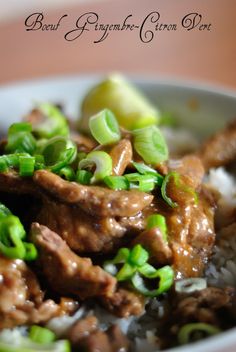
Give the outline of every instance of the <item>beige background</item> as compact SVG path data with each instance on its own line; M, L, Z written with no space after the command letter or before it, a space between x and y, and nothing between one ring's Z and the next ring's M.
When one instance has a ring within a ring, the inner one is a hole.
M0 18L0 60L1 68L0 83L51 75L107 71L113 70L155 76L163 76L209 82L215 84L236 88L236 46L235 42L236 32L236 0L114 0L106 1L102 0L90 1L82 0L69 2L63 7L63 3L58 7L58 0L44 1L9 1L12 9L6 8L7 2L2 0L1 8L5 15ZM182 17L189 12L198 12L202 14L204 23L212 23L212 30L207 32L198 30L188 31L180 28L175 32L157 32L152 42L147 44L142 43L138 36L138 32L130 32L126 33L114 32L103 42L99 44L92 43L98 33L87 32L80 39L67 43L63 37L66 31L73 28L76 20L80 15L88 11L97 12L100 16L100 21L104 23L114 23L121 22L129 14L133 14L134 22L139 22L150 12L155 10L161 13L161 22L173 23L180 22ZM45 16L45 23L56 23L59 17L66 12L70 16L65 19L61 28L55 32L37 31L25 32L24 20L31 12L43 11Z

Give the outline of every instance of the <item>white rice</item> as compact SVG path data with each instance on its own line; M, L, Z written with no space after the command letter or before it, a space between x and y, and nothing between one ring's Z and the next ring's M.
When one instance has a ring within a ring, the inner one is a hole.
M214 248L213 255L206 271L209 285L220 286L236 286L236 224L232 224L227 226L217 233L216 244ZM234 178L222 168L219 168L210 170L207 182L219 192L220 196L218 207L217 216L220 218L227 219L229 213L236 208L236 183ZM219 221L220 219L215 219Z

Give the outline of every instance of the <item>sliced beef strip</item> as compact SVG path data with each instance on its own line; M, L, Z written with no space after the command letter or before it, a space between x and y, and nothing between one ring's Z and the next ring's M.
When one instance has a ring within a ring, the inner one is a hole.
M204 166L206 170L215 167L223 166L233 162L236 160L236 120L235 120L229 124L222 130L218 132L206 141L200 149L198 154L202 160Z
M141 315L144 311L145 302L145 298L140 294L136 293L136 292L121 288L119 288L112 296L103 298L102 300L102 304L113 314L119 317L128 317L132 315Z
M111 296L115 290L117 280L107 273L100 266L94 266L89 258L81 258L71 251L65 241L58 235L44 226L35 223L32 224L31 235L32 240L39 249L41 267L50 287L55 291L63 295L67 294L76 296L82 299L97 296Z
M0 191L5 192L7 192L21 195L22 194L31 194L39 197L41 193L40 191L40 187L39 187L35 184L31 178L25 177L26 178L20 177L18 173L12 170L4 173L0 173Z
M192 277L201 276L205 266L212 252L212 249L215 241L214 220L214 205L210 196L208 196L207 190L203 188L198 195L198 201L196 202L192 194L181 190L174 185L170 180L169 195L179 205L175 208L169 209L166 217L169 241L173 256L173 264L176 271L177 278L186 277Z
M149 253L151 261L156 264L164 264L171 263L172 259L172 252L168 244L163 238L163 236L159 228L154 228L145 231L138 235L133 242L133 245L137 244L141 244Z
M80 340L88 336L92 333L98 329L98 320L95 316L91 315L79 320L75 322L69 330L66 337L69 339L73 346L79 345L78 344Z
M117 249L121 245L126 245L128 241L138 233L144 226L144 222L142 218L138 217L117 219L110 217L105 217L101 218L90 215L77 206L63 203L48 198L44 200L44 204L36 217L37 221L59 234L67 243L69 247L78 253L107 253Z
M205 171L201 160L198 156L194 155L187 155L183 157L183 158L175 160L170 160L168 164L168 167L169 171L175 171L179 173L180 175L184 175L185 179L185 181L189 186L194 188L195 190L202 182L202 180L204 176Z
M96 324L94 324L96 317L87 317L77 322L73 328L72 326L73 333L72 337L70 331L68 337L72 344L74 348L81 351L92 352L128 352L129 350L130 344L127 338L123 334L120 329L117 325L113 325L105 331L102 331L95 327ZM88 326L89 322L91 322L92 326Z
M172 317L176 324L181 325L192 322L202 322L225 328L228 323L232 323L232 319L236 322L236 317L234 307L236 301L235 292L234 288L224 288L224 289L213 287L209 287L205 289L200 291L196 291L190 295L178 295L174 305L173 313ZM230 319L227 323L227 316Z
M93 186L88 186L66 181L51 172L44 170L35 171L34 178L35 183L54 196L64 202L80 206L83 210L90 214L105 217L114 217L133 216L150 204L153 200L153 196L149 194L135 190L127 191L114 191L103 187Z
M212 325L224 330L234 326L236 322L236 304L235 289L231 288L224 288L224 289L213 287L209 287L200 291L196 291L190 294L182 293L181 294L174 292L169 297L169 313L164 318L160 327L162 346L163 349L172 347L178 344L177 338L180 328L186 324L195 323L204 323Z
M113 175L123 175L124 172L128 165L131 163L133 154L132 150L132 146L130 140L126 139L122 139L114 146L112 148L109 154L111 155L113 166Z
M61 313L68 313L68 310L64 304L64 311L62 312L60 306L50 299L44 301L44 295L40 288L39 284L36 277L23 261L18 259L16 260L8 259L0 256L0 276L1 280L0 291L0 329L7 328L11 328L18 325L43 323L56 316L60 315Z

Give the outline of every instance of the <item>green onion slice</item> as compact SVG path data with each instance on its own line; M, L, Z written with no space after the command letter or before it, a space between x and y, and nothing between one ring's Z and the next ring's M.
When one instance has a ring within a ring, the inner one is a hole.
M181 345L186 344L192 341L195 341L201 339L205 336L205 337L215 335L219 333L220 329L217 327L209 324L203 323L191 323L185 325L181 327L178 333L178 340Z
M202 278L187 278L189 279L184 279L176 281L175 286L175 288L176 292L183 293L191 293L197 291L203 290L203 289L207 288L207 283L206 279Z
M117 142L120 138L121 136L119 126L117 121L113 112L107 109L105 109L90 118L89 122L89 126L92 136L97 140L99 144L104 145L105 145Z
M133 131L134 137L134 147L136 151L143 159L147 163L152 165L156 165L168 159L168 148L165 140L161 132L157 127L153 125L154 126L149 126L144 128L135 130Z
M176 182L178 178L178 174L175 172L171 172L167 174L164 179L161 188L161 193L163 198L170 207L174 208L178 206L178 204L171 199L171 198L167 196L167 186L169 182L171 177L173 177L175 179L175 183Z
M60 177L61 177L66 180L69 181L74 181L75 179L75 173L73 169L70 166L66 166L61 169L60 169L59 173Z
M35 158L31 156L20 156L19 159L19 172L20 176L24 176L22 177L28 176L32 176L34 172L35 162Z
M141 163L135 162L133 161L132 163L133 165L140 174L151 174L156 175L157 173L157 171L149 166L144 164L145 163Z
M133 164L136 169L140 174L145 175L152 175L154 178L154 182L157 184L155 185L161 186L163 181L164 177L160 174L154 169L143 163L133 162Z
M0 218L1 218L8 216L13 214L11 212L4 204L0 203Z
M25 247L22 241L26 234L24 229L18 217L13 215L9 215L1 219L0 226L0 252L7 257L13 259L24 259L25 253Z
M51 338L48 333L47 337L44 331L43 335L48 342L36 342L32 340L29 336L23 336L19 329L15 328L16 329L5 329L1 331L0 336L0 352L71 352L70 344L68 340L49 341ZM36 339L40 339L40 337L36 329L37 335ZM36 327L45 330L48 330L44 328ZM33 332L35 335L35 330Z
M24 152L28 153L32 155L36 149L36 141L34 137L31 132L32 132L32 127L30 123L16 123L12 125L11 125L8 131L8 137L7 144L5 148L5 149L7 153Z
M130 263L139 267L145 264L147 261L149 257L149 255L147 251L139 244L138 244L134 246L130 252L129 258L128 259Z
M34 342L41 344L47 344L52 342L56 340L56 335L50 330L40 326L34 325L30 327L29 334L29 338Z
M79 169L84 169L93 167L95 164L96 168L95 171L91 180L91 184L97 181L102 181L106 176L110 176L112 172L112 160L109 154L103 151L91 151L87 156L87 157L79 162Z
M150 215L147 219L147 224L146 229L149 230L156 227L159 228L163 236L163 238L166 242L167 240L167 229L166 220L164 216L159 214L152 214L154 215Z
M128 190L129 188L129 181L124 177L126 176L106 176L103 180L104 183L110 188L114 190Z
M47 141L43 147L42 150L42 154L44 158L45 164L52 172L57 172L64 167L70 164L75 160L77 153L77 148L75 144L70 140L64 137L60 136L56 137L54 137Z
M25 239L26 235L23 225L21 223L19 218L11 214L10 210L0 203L0 252L7 257L13 259L17 259L32 260L36 259L37 255L37 250L33 243L23 242L23 239Z
M159 278L159 287L156 289L151 290L146 287L145 282L145 281L137 271L131 279L131 281L134 287L137 291L141 293L145 296L154 297L159 295L169 290L172 285L174 281L174 273L173 269L169 266L165 266L165 267L158 269L155 273L151 274L149 272L149 277L150 279Z
M129 185L130 189L137 189L144 192L148 192L152 191L155 187L155 183L156 179L154 175L151 174L141 175L138 173L132 173L130 174L125 174L124 177L129 181Z
M92 176L93 178L93 173L89 171L85 170L78 170L76 174L76 182L84 185L89 185L91 182Z
M134 274L136 270L137 269L130 264L129 263L125 263L122 267L118 272L116 275L117 282L118 281L123 281L131 279Z
M48 103L41 103L38 107L42 114L42 119L35 123L33 123L33 131L37 137L49 139L56 136L68 136L69 134L69 127L67 121L65 117L59 108L52 104Z

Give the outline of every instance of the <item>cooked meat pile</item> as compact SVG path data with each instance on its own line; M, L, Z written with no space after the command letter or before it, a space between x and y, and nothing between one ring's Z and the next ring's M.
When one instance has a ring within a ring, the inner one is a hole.
M167 162L154 166L163 177L172 172L179 174L178 183L174 177L170 178L166 188L168 196L176 206L172 207L162 198L158 186L151 192L146 192L136 189L112 190L103 183L88 185L66 180L48 169L35 170L33 177L22 177L17 170L12 169L0 173L0 201L19 214L29 234L28 238L38 249L37 261L26 263L20 259L10 259L0 255L0 329L35 324L45 325L51 318L73 313L83 304L98 304L110 313L118 317L141 316L145 311L145 306L149 299L137 291L131 284L121 280L104 270L103 265L105 261L114 258L120 248L126 247L130 249L139 244L149 253L149 263L157 269L167 265L174 269L175 280L203 277L215 243L215 227L214 218L217 207L217 196L210 188L203 184L203 177L210 168L229 164L236 161L236 121L211 138L194 154L189 154L175 161L170 158ZM232 327L236 322L234 290L229 288L224 289L209 287L189 294L180 294L172 290L165 294L169 304L169 311L165 314L158 337L161 341L162 348L176 345L179 328L188 323L203 322L224 329ZM65 336L71 341L72 349L90 352L107 352L130 351L131 343L117 325L112 325L105 330L100 327L98 319L90 314L75 322ZM140 161L132 146L132 138L127 134L118 142L105 148L97 147L93 139L73 132L72 136L80 153L95 150L105 150L112 159L112 175L121 176L128 172L133 172L133 160ZM147 218L153 214L159 214L165 217L167 232L167 241L164 237L160 227L147 228ZM41 122L45 117L36 108L27 119L34 125ZM24 209L24 197L29 197L32 201L31 209ZM235 212L230 222L226 226L235 226ZM4 143L0 152L4 153Z

